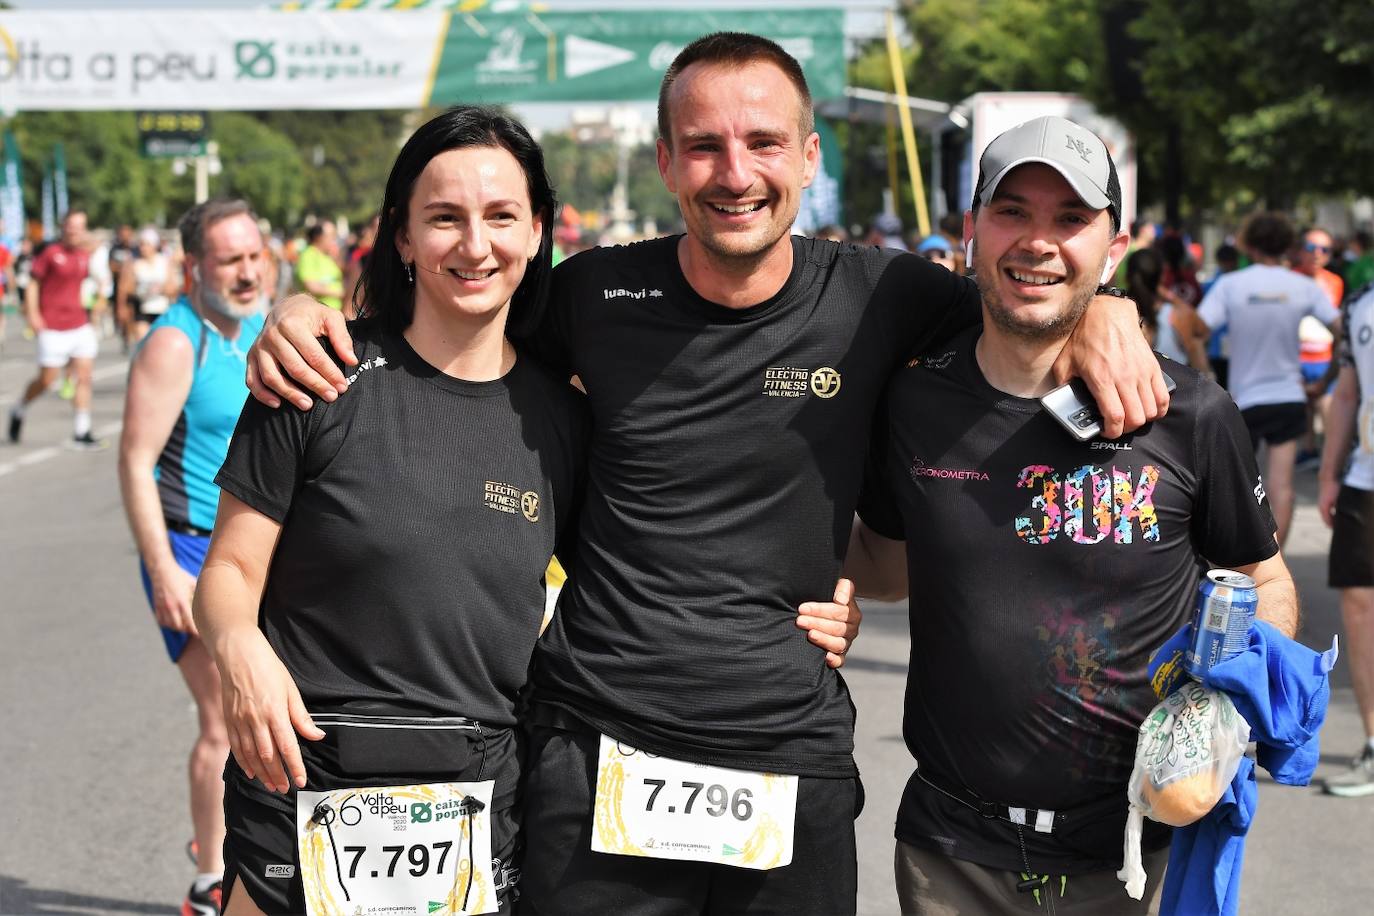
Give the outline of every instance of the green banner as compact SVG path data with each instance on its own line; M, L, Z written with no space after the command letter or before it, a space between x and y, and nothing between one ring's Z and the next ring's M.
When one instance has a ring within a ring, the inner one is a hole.
M743 31L763 35L778 42L802 63L813 98L840 97L845 84L843 10L809 9L803 12L678 10L559 13L453 14L435 77L430 104L531 102L536 101L634 101L655 99L663 73L679 51L697 37L716 31Z

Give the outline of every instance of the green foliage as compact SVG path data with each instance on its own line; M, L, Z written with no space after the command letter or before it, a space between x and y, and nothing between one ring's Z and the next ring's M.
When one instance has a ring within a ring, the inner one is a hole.
M290 139L252 115L234 112L211 113L211 133L218 145L222 171L210 181L212 195L241 197L249 202L257 213L277 227L294 229L299 222L305 204L307 170L297 147ZM184 181L191 181L189 174Z
M1147 136L1163 123L1176 125L1183 139L1186 195L1196 207L1206 206L1246 191L1283 206L1304 194L1374 193L1374 133L1369 126L1374 120L1374 5L1328 0L1218 0L1206 5L1146 0L1131 33L1145 45L1139 72L1150 104L1141 111L1125 113L1131 126Z
M385 183L400 147L409 134L408 112L392 110L373 111L274 111L255 114L264 126L293 146L302 165L302 212L324 217L345 216L353 223L363 222L375 213L382 200Z
M914 60L907 72L908 90L914 95L953 103L979 91L1054 91L1094 95L1099 90L1104 69L1099 13L1097 0L925 0L908 8L907 24L916 42Z
M166 163L143 159L138 153L137 132L132 112L26 112L11 119L7 126L14 132L20 151L26 216L36 219L41 215L41 183L45 168L51 170L55 145L62 142L66 159L70 205L88 210L92 225L109 225L119 222L141 223L164 215L174 180Z

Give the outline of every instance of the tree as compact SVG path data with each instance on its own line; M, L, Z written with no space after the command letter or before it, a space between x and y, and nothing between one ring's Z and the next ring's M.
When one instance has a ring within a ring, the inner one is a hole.
M1095 97L1105 93L1107 84L1098 0L926 0L904 3L901 14L914 41L901 50L909 94L953 104L981 91L1036 91L1069 92ZM848 147L847 168L853 175L879 173L886 167L884 126L853 124L838 132ZM867 47L850 67L850 81L855 85L891 92L893 86L885 41L879 40ZM877 213L885 180L849 181L848 211L864 219ZM899 212L906 216L913 212L908 181L903 183ZM922 166L928 175L932 157L923 149Z
M396 110L370 110L366 111L277 111L256 113L254 117L275 133L285 137L295 148L303 165L303 207L305 213L328 218L343 216L356 224L368 219L381 203L386 181L399 149L409 133L411 112Z
M1181 194L1196 207L1205 207L1238 195L1260 197L1270 205L1287 206L1302 194L1374 193L1374 134L1368 127L1374 119L1374 5L1326 0L1219 0L1203 5L1144 0L1130 31L1142 47L1138 70L1147 104L1124 108L1122 117L1148 144L1166 130L1177 130L1182 161Z
M211 181L211 192L215 195L240 197L248 201L257 213L277 226L292 229L299 223L306 200L307 170L297 146L290 139L252 115L234 112L211 114L211 132L218 145L222 172Z
M135 118L131 112L24 112L14 117L8 124L18 142L23 176L25 214L34 219L41 213L41 184L44 171L52 168L54 147L61 142L65 155L70 205L86 209L92 225L112 225L122 222L141 223L165 216L174 181L168 162L141 158L139 153Z

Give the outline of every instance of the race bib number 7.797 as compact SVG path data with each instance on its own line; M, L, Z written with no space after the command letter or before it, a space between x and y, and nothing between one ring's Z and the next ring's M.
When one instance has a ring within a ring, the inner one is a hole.
M493 782L486 781L335 790L322 792L298 791L296 814L299 858L308 914L314 916L448 916L497 912L498 904L492 871L490 823Z
M700 765L658 756L601 736L591 849L600 853L706 862L763 870L789 865L792 858L798 777Z

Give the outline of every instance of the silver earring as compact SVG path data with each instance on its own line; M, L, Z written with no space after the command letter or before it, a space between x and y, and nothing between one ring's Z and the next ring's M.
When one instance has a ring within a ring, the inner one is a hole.
M404 264L406 270L408 282L413 284L414 279L413 275L413 271L411 263L407 262Z

